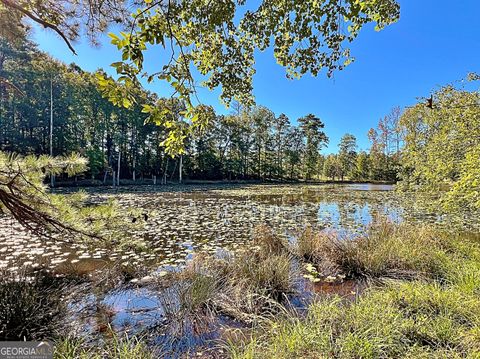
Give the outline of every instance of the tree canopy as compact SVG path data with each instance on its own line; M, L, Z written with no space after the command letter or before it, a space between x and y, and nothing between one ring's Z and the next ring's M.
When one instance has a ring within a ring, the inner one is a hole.
M71 41L77 40L81 35L85 35L92 43L97 44L98 35L106 30L111 23L128 23L127 0L44 0L40 1L12 0L0 0L0 20L2 37L15 41L19 36L26 33L29 28L27 19L53 31L61 37L72 52L76 53Z
M405 146L402 152L403 176L403 185L413 187L418 187L424 190L437 191L448 190L447 194L441 199L446 208L480 209L480 168L479 164L480 142L480 91L472 91L448 85L435 92L432 97L432 107L428 107L422 102L407 110L399 121L405 136Z
M330 76L337 70L341 70L354 60L347 45L357 37L362 27L369 23L375 23L377 31L399 19L399 4L394 0L298 0L281 2L266 0L256 3L244 0L224 0L220 1L198 0L147 0L139 1L114 0L100 1L96 0L24 1L0 0L0 23L10 24L3 36L15 38L26 29L25 19L35 22L56 32L66 43L71 51L75 52L71 42L84 33L95 44L98 35L112 23L121 23L126 29L118 35L110 34L113 43L122 53L121 60L112 64L119 76L114 79L99 72L99 85L104 93L114 104L126 107L132 106L136 99L132 89L140 85L140 78L165 81L171 86L173 94L185 104L185 108L180 115L190 122L189 130L194 131L205 126L210 118L211 111L204 107L197 109L192 100L195 96L199 80L210 89L221 88L221 100L228 105L234 100L248 106L253 104L253 76L255 72L255 51L272 48L277 63L286 68L288 78L297 78L309 72L315 76L323 70ZM184 142L183 131L166 119L168 108L164 104L144 103L144 112L150 114L149 122L171 125L172 134L166 144L172 154L183 150ZM160 46L163 51L155 71L147 72L144 67L145 52L153 46ZM129 5L139 7L130 17L126 16Z
M221 101L228 105L234 100L248 107L253 104L253 77L255 73L255 51L272 48L276 62L286 68L288 78L298 78L307 73L317 76L324 69L329 77L337 70L341 70L353 61L347 44L355 39L364 24L375 22L377 31L399 19L399 6L395 0L349 0L340 2L335 0L300 0L280 2L265 0L253 5L251 1L241 0L212 1L202 0L176 1L164 1L145 0L146 5L135 12L129 31L123 32L119 35L111 34L112 42L122 52L121 60L112 64L118 75L117 79L99 75L99 83L106 96L117 105L129 107L135 99L129 96L128 89L137 85L142 77L149 82L156 80L164 81L172 87L173 95L183 100L186 106L184 117L192 122L193 128L204 126L208 118L200 115L195 109L196 89L198 82L210 89L221 88ZM145 52L154 46L162 47L162 55L153 73L144 68ZM150 104L146 104L144 111L151 114L151 120L163 124L165 111L158 111ZM183 142L181 137L175 136L170 143L175 148L182 148Z

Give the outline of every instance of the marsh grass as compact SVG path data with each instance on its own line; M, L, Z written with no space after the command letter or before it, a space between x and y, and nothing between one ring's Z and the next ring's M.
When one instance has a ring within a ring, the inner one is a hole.
M311 226L308 226L298 237L292 246L292 251L302 259L308 262L319 263L326 258L326 253L325 251L329 250L328 244L330 243L331 239L328 235L320 232L315 232Z
M153 286L158 289L158 296L163 312L162 319L146 330L145 334L155 332L163 350L171 355L185 355L193 348L204 345L209 341L219 337L219 323L223 320L233 320L245 326L256 324L286 309L283 304L288 300L288 294L293 293L293 282L296 274L292 270L292 257L285 242L277 237L266 227L256 228L253 249L246 251L218 256L198 255L180 272L168 276L169 285L165 285L163 276Z
M315 265L323 273L335 270L345 275L349 278L364 278L376 280L391 279L433 279L444 280L446 275L445 269L449 264L449 252L455 251L451 238L446 234L427 226L421 226L406 224L395 224L383 219L373 222L364 235L360 235L352 239L319 233L308 230L300 237L294 250L302 259Z
M363 277L378 279L365 293L351 303L337 296L322 296L310 306L306 319L288 314L271 321L268 329L259 329L250 341L244 344L229 344L230 353L233 358L396 358L480 358L480 242L478 237L462 234L449 234L429 227L405 224L396 225L386 222L380 222L371 227L366 235L349 242L321 235L319 240L312 231L301 240L312 238L318 242L297 245L296 254L305 260L312 260L319 268L326 259L334 263L341 270L353 277ZM299 248L306 248L305 252L319 254L315 256L301 255Z
M307 318L292 317L273 322L266 334L258 334L256 338L242 348L232 345L231 355L237 358L320 358L324 357L347 358L361 358L422 357L435 358L468 357L474 358L480 356L479 334L480 302L478 298L466 295L454 288L444 289L437 285L414 281L400 284L390 284L380 289L371 290L354 303L349 304L337 297L324 298L310 306Z
M284 305L288 300L288 295L294 292L293 286L294 276L292 272L291 257L285 254L279 254L259 257L246 253L236 258L231 262L226 264L226 273L228 280L215 300L220 312L248 324L257 323L267 317L272 316L284 310Z
M63 328L66 311L66 304L63 299L68 289L68 285L63 281L56 278L45 272L40 272L33 274L22 273L13 275L9 272L1 272L0 277L0 340L38 340L55 338Z
M159 356L155 348L148 347L142 339L137 337L120 336L112 332L110 339L101 345L92 346L87 345L83 339L66 337L55 342L54 359L101 359L105 358L128 359L153 359Z
M178 295L181 306L188 312L196 311L200 308L214 308L218 311L224 310L229 305L235 307L235 311L242 311L249 314L260 313L274 302L282 302L288 294L293 293L294 283L297 274L292 267L292 256L285 241L274 235L268 227L260 227L256 229L253 249L218 258L205 256L198 256L179 276L179 281L187 283L185 290Z
M217 305L223 313L248 323L259 322L263 317L273 315L284 309L282 304L288 301L288 296L294 292L295 280L298 276L292 264L293 256L289 253L287 243L282 239L274 235L268 227L262 226L255 229L254 249L242 252L219 263L222 275L226 280L217 299Z
M480 358L480 241L478 236L453 235L428 227L379 221L370 227L365 235L349 240L331 236L308 229L293 247L273 234L267 227L257 228L252 249L220 257L198 255L183 271L160 277L150 284L156 290L164 315L137 337L120 336L114 333L104 338L100 345L93 347L75 339L59 340L55 358L116 358L189 357L195 355L196 348L214 345L222 338L218 330L221 316L240 323L250 335L227 342L230 357L238 358ZM352 278L372 279L370 287L353 301L333 295L317 297L304 316L289 309L289 296L295 293L295 284L300 275L295 265L299 260L311 263L321 271L336 271ZM107 288L138 274L122 269L119 274L109 272L100 286ZM153 343L159 346L155 355L149 351Z
M159 301L163 310L163 319L146 330L146 333L153 331L160 335L160 341L163 347L174 352L190 347L196 340L196 336L200 337L210 332L216 319L215 307L213 303L215 296L219 289L219 283L217 277L194 271L194 269L189 268L178 276L176 281L169 286L163 289L159 294Z

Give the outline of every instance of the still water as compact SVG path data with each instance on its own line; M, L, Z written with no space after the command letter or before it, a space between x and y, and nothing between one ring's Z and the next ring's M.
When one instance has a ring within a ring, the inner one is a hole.
M115 190L109 189L91 189L89 195L92 201L100 202L115 198L122 207L140 209L148 219L145 226L128 235L134 240L143 241L148 249L140 253L132 250L123 250L116 248L93 248L84 244L74 243L63 244L59 241L46 240L30 235L9 217L0 218L0 267L14 271L23 265L54 268L75 267L75 271L86 272L101 267L107 261L133 265L148 264L169 269L183 266L197 252L216 253L223 250L235 250L247 246L257 225L268 225L280 236L291 240L307 226L328 231L334 231L346 237L362 232L375 217L386 217L395 222L406 220L441 224L447 222L441 215L416 204L409 196L397 194L390 185L362 184L341 185L224 185L143 187L126 187ZM454 222L448 219L449 226Z
M385 217L394 222L408 221L433 223L451 226L455 223L453 219L444 217L427 205L431 199L423 198L420 204L410 195L400 195L389 185L354 184L348 185L220 185L201 186L129 187L117 189L90 189L89 196L94 203L114 199L123 207L140 209L147 220L145 226L127 235L133 240L143 241L147 248L143 251L123 250L116 248L96 248L82 243L63 243L57 240L47 240L30 235L9 217L0 218L0 269L16 272L24 267L47 268L57 274L64 274L70 271L76 274L94 274L95 270L107 268L113 263L122 266L145 266L159 274L179 270L197 253L215 253L248 249L255 228L259 225L267 225L280 236L292 240L308 226L321 230L334 232L347 240L352 236L363 232L376 217ZM88 290L78 301L71 304L72 322L90 338L93 333L103 333L111 327L116 331L138 331L163 323L165 316L165 307L160 300L159 293L142 285L143 277L104 291ZM363 290L360 282L348 281L338 284L318 283L313 286L303 280L300 284L306 287L298 289L304 298L309 292L335 293L344 296L355 296ZM221 328L231 328L237 325L227 318L216 317L214 329L205 331L200 335L180 335L182 351L220 336ZM167 333L154 336L156 341L172 339Z

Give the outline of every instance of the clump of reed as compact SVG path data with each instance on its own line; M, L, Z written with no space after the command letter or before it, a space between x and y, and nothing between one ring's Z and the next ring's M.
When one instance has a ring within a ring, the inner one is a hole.
M164 319L153 327L160 335L163 348L167 348L170 353L177 353L198 344L198 338L210 338L215 335L215 325L220 317L227 317L250 325L284 309L282 303L288 299L288 294L293 293L294 275L292 271L292 257L285 242L276 236L267 227L261 227L256 230L253 249L220 257L198 255L183 271L176 274L174 279L170 278L170 285L161 287L159 296L164 312Z
M341 238L323 233L316 233L308 228L298 240L294 252L302 259L313 264L322 272L327 272L333 268L351 278L386 279L444 278L447 259L450 243L448 236L428 226L417 226L409 224L394 224L386 220L379 220L372 224L365 233L354 238Z
M0 340L39 340L55 338L61 331L64 326L66 310L66 304L63 298L67 289L65 283L45 272L28 275L26 273L14 274L10 272L1 272L0 277Z

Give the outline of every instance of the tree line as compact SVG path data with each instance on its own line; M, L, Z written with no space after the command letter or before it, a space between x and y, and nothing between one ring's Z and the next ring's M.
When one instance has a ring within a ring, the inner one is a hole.
M165 149L165 142L169 140L171 128L149 121L149 115L140 104L149 102L168 109L166 116L181 129L192 125L183 116L185 104L177 98L159 98L154 94L139 88L134 91L136 101L128 108L115 106L99 92L97 74L84 71L75 64L66 65L39 51L33 43L25 41L14 44L0 40L0 77L6 80L0 84L0 147L2 151L40 155L50 153L50 117L53 113L52 142L52 154L56 156L79 153L90 160L86 176L90 179L111 183L112 178L137 180L156 178L158 182L177 181L183 178L216 180L253 179L315 180L322 179L395 180L398 148L392 153L391 124L382 125L376 130L372 130L372 146L369 152L357 152L356 140L351 134L343 137L336 155L322 155L321 151L329 141L324 124L316 115L308 114L296 120L296 125L284 114L276 115L266 107L258 106L246 108L235 102L230 115L216 115L211 107L204 106L209 119L205 127L185 134L184 147L174 158Z

